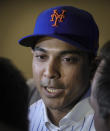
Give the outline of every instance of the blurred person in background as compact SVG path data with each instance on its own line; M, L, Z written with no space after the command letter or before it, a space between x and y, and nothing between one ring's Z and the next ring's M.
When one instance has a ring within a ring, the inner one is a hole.
M20 70L17 69L10 59L6 58L0 57L0 131L28 131L28 87L26 83L26 81L24 77L20 71Z
M110 41L108 41L108 42L104 44L99 53L99 55L97 59L97 60L99 64L99 65L96 71L94 78L93 77L92 90L90 100L90 102L95 112L94 117L94 122L96 130L97 131L110 131Z

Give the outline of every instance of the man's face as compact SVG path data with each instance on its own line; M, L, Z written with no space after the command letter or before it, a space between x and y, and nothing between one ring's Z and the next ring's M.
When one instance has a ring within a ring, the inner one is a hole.
M92 88L90 100L91 105L93 108L95 113L94 114L94 123L96 130L97 131L110 131L110 122L107 124L103 117L102 118L101 113L99 109L100 108L97 102L96 93L96 89L98 85L98 81L102 74L100 74L101 68L101 67L104 63L104 61L102 61L99 66L97 70L93 79L92 86Z
M48 108L55 109L63 110L65 109L69 109L71 104L78 98L82 95L87 88L88 83L89 79L88 75L89 75L88 59L86 55L84 56L82 55L80 50L73 46L67 43L62 41L55 38L50 38L46 39L46 38L37 43L33 52L33 75L36 85L45 104Z

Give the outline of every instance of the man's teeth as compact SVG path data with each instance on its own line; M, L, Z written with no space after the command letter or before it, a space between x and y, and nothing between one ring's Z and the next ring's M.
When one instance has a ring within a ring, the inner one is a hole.
M47 91L53 93L57 91L56 89L51 89L47 87Z

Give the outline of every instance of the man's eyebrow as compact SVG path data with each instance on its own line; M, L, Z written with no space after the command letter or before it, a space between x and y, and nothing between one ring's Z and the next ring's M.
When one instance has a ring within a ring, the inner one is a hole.
M41 51L45 53L48 52L44 49L39 47L36 47L32 50L37 51Z
M79 55L79 56L83 54L84 52L77 50L65 50L58 53L61 55L72 54L74 54ZM36 47L32 50L37 51L41 51L45 53L48 52L46 50L40 47Z
M78 50L66 50L59 53L62 55L71 54L82 55L84 53Z

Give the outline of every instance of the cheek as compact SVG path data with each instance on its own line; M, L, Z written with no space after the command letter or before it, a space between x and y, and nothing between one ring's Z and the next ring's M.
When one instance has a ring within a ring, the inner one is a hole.
M69 70L69 69L65 71L66 73L65 72L66 75L65 76L64 83L67 88L66 94L70 94L68 95L72 96L72 100L74 97L74 99L80 97L86 89L88 81L84 78L82 69L78 66L76 67L75 67Z
M73 71L67 71L69 72L66 71L65 75L66 74L64 78L64 84L67 89L67 92L72 95L77 95L80 89L81 87L82 89L82 85L81 80L82 80L80 75L78 74L82 73L80 71L76 69L77 70L73 69L71 70Z
M69 68L64 70L64 76L63 76L65 84L73 86L71 85L74 85L76 82L78 84L80 80L80 84L82 80L82 74L80 68L74 67L73 68Z
M33 74L34 80L38 86L40 83L41 78L42 76L42 70L44 70L40 67L42 66L40 66L34 62L33 62L32 66L33 70Z
M74 65L69 67L63 68L63 72L65 76L65 77L69 79L71 77L75 77L79 74L80 70L81 69L77 68L79 67Z

